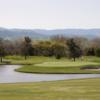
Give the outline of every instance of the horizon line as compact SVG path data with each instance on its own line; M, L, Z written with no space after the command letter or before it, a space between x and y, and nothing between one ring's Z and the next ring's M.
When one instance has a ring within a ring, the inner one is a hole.
M68 28L69 27L64 28L66 27L62 28L37 28L39 27L35 28L34 27L32 28L28 28L16 27L4 27L0 26L0 29L9 29L7 30L11 29L15 29L28 30L59 30L70 29L74 29L78 30L79 29L83 30L87 30L100 29L100 27L98 28L93 27L95 28L90 27L92 28L77 28L79 27L75 28L74 27Z

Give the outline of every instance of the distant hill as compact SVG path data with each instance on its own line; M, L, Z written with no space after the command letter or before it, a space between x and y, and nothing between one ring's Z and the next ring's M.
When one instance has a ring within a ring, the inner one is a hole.
M41 30L37 29L39 30L34 30L35 32L45 34L43 35L47 35L48 33L49 36L58 35L63 35L67 37L72 37L76 36L80 37L93 38L100 37L100 29L64 29L50 30Z
M21 38L27 36L29 36L34 39L42 39L47 38L47 36L36 32L34 30L22 29L10 29L0 28L0 37L8 39L12 39Z
M46 39L52 36L58 35L62 35L68 37L72 37L76 36L89 38L89 39L93 38L100 37L100 29L61 29L51 30L47 30L43 29L45 30L41 29L43 30L39 29L32 29L34 30L30 29L12 29L0 28L0 37L4 38L13 39L19 38L27 36L29 36L34 39Z

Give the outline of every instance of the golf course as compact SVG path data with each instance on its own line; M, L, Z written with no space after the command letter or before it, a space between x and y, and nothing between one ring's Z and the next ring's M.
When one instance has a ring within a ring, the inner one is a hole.
M99 100L100 98L100 78L89 78L87 79L78 79L58 81L39 82L33 82L35 83L30 82L26 83L12 83L0 84L0 100L27 100L31 99L36 100ZM85 57L78 59L74 62L72 59L62 58L60 60L53 57L45 57L41 56L37 57L38 56L30 57L26 60L21 56L7 56L3 58L5 59L3 60L10 61L9 65L20 65L22 66L17 69L15 69L15 71L23 73L49 74L100 74L99 65L100 67L100 58L98 57ZM5 62L3 63L0 64L2 65L7 65ZM84 69L85 67L89 69Z
M0 100L100 100L100 0L0 0L0 59Z
M59 60L60 59L56 59L53 57L45 57L41 56L37 57L36 56L32 57L30 57L26 60L21 56L9 56L5 57L5 59L10 61L10 64L22 65L23 66L15 70L19 72L31 73L52 74L99 74L100 72L100 58L98 57L85 57L78 59L74 62L72 59L64 58L63 58Z

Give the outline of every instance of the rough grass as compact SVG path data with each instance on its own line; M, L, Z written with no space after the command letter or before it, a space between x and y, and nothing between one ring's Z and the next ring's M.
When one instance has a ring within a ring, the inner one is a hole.
M100 79L98 78L96 79L85 79L71 80L61 81L47 82L31 83L26 83L10 84L0 84L0 100L100 100Z

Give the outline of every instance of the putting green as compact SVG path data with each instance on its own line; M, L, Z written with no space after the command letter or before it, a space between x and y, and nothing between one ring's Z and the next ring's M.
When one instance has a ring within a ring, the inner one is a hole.
M70 62L61 61L57 62L44 62L39 64L35 64L34 66L43 67L73 67L76 66L74 67L80 66L93 65L97 65L99 63L91 62L80 62L78 61L74 62Z
M34 63L30 65L25 65L18 69L15 70L19 72L31 73L35 73L48 74L74 74L72 73L77 74L99 74L100 72L100 71L92 70L82 70L81 68L85 66L87 67L90 66L90 67L93 66L95 67L100 66L100 58L91 58L93 57L89 58L84 58L83 60L79 59L78 58L75 62L71 60L66 58L67 59L63 58L59 60L52 58L45 58L44 60L42 56L41 58L37 59L33 59L31 60L35 62Z

